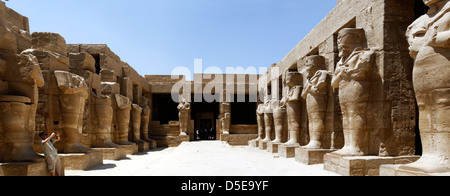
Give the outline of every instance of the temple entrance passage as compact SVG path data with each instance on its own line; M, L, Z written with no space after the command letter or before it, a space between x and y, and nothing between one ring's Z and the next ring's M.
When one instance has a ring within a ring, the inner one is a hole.
M200 119L197 127L195 130L195 136L196 140L215 140L216 138L215 133L216 135L216 132L213 126L214 124L214 120L211 118L207 119Z
M191 120L194 120L194 141L205 140L217 140L216 119L218 119L219 113L219 102L206 103L208 102L196 103L194 102L190 104L192 109L191 112Z

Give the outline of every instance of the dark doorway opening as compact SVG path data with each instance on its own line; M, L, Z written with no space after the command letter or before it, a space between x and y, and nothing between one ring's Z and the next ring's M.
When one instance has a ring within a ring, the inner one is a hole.
M210 103L206 102L191 102L191 117L194 122L194 138L196 141L203 140L217 140L217 133L216 126L218 122L216 122L220 114L220 106L218 102L214 102Z
M414 8L415 17L416 19L425 14L426 14L429 8L423 3L423 0L415 0L415 10Z
M152 117L153 121L160 121L161 124L169 124L169 121L178 121L179 117L178 116L178 103L174 102L171 96L171 94L153 94L153 102Z
M231 124L234 125L252 125L257 124L256 113L257 107L257 103L253 102L250 101L250 95L245 95L245 102L241 102L237 101L238 99L238 95L235 95L234 103L233 101L231 104Z

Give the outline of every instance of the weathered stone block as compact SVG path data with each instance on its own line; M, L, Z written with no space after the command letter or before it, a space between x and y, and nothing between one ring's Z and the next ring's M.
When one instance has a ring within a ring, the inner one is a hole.
M305 149L300 147L295 149L295 160L298 162L300 162L308 165L321 164L323 163L324 158L323 158L325 154L329 153L334 151L335 150L323 149ZM333 159L334 164L335 163L337 163L340 161L337 159Z
M289 145L283 144L278 147L278 153L280 157L287 158L294 158L296 153L296 149L300 147L300 145Z
M60 35L55 33L43 32L34 32L32 35L32 49L36 49L41 50L58 53L62 55L66 55L67 53L67 48L65 39Z
M64 159L65 165L65 169L72 170L84 170L103 164L103 155L102 151L98 150L92 150L86 153L66 154L60 154L60 156Z
M279 145L281 145L281 143L277 143L269 142L267 145L267 151L271 153L278 153Z
M266 150L268 145L268 142L263 141L259 141L259 146L258 144L259 147L258 148L262 150Z
M118 147L116 148L92 148L95 150L101 151L103 155L103 160L120 160L126 158L127 155L125 149L123 148Z
M28 162L6 163L0 163L0 176L49 176L51 175L47 167L47 163L45 159L43 158L38 160L34 162ZM65 162L64 158L61 158L61 162L62 168L61 175L63 175L64 177Z
M328 153L324 155L324 169L330 171L346 176L380 176L380 165L390 164L394 163L399 160L403 160L400 162L413 162L419 159L419 156L406 156L390 157L368 156L343 156L338 154L332 153ZM382 174L392 174L392 171L386 171Z
M90 54L86 53L69 53L70 64L70 68L73 69L77 70L78 69L84 70L88 70L95 73L96 71L95 62L96 64L95 60Z
M259 141L255 140L251 140L250 142L249 140L249 146L257 148L259 147Z

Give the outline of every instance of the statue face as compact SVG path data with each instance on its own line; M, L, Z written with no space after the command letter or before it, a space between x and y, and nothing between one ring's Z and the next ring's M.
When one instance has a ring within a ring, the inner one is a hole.
M339 57L342 58L349 56L353 51L355 49L355 45L353 39L352 41L352 36L346 35L340 40L338 45L339 53Z
M437 3L441 1L442 0L423 0L424 4L428 6L429 7L430 7Z
M306 74L306 77L309 78L314 76L314 75L317 71L317 62L316 62L312 59L307 59L306 62L304 70L304 74Z

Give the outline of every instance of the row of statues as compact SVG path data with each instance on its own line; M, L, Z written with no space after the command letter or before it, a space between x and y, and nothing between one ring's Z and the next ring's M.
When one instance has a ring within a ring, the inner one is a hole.
M342 119L342 125L344 140L344 146L332 153L344 156L364 156L371 155L368 151L368 129L371 83L370 73L375 67L375 50L366 48L365 30L361 28L345 28L340 31L338 37L339 60L333 72L328 71L325 63L326 59L322 56L318 55L307 56L298 66L299 72L287 71L284 76L284 84L290 89L281 100L271 100L259 105L257 110L258 130L258 141L278 143L282 142L281 129L288 129L288 139L285 145L300 146L300 137L308 137L300 134L301 129L301 98L306 101L306 110L308 115L309 143L301 148L312 149L322 149L326 127L326 115L330 89L338 90ZM414 60L413 81L416 97L419 108L419 124L421 138L423 146L423 154L417 162L401 166L405 169L431 173L450 172L450 88L450 23L450 0L424 0L425 4L430 7L428 13L418 19L408 28L407 35L410 46L410 54ZM282 126L285 114L287 118L287 127Z
M102 69L99 74L95 72L95 61L92 56L86 53L68 53L64 39L60 35L53 33L32 33L32 47L18 54L17 46L13 33L4 25L0 23L0 162L30 162L42 158L36 153L35 136L38 131L60 131L61 141L54 145L60 153L87 153L93 148L114 148L120 145L128 145L135 143L151 142L148 133L151 112L147 99L141 96L139 104L133 104L129 98L120 94L120 85L115 81L104 82L100 80L101 75L115 72L106 68ZM87 133L90 140L87 145L83 144ZM93 81L97 81L98 89L92 89ZM84 128L91 126L88 133ZM76 72L84 76L77 75L71 72Z
M370 82L367 77L373 63L373 50L364 49L365 30L358 28L350 28L340 31L339 36L340 61L337 66L334 74L328 71L326 65L326 60L323 56L317 55L308 56L303 60L304 64L299 64L298 68L299 72L287 71L284 77L284 83L289 87L289 91L285 95L280 101L272 101L259 105L258 110L259 136L258 141L262 136L262 130L265 129L265 136L264 141L277 143L281 143L281 125L284 118L281 114L286 113L288 122L286 127L289 131L289 141L284 144L292 146L299 145L301 126L301 99L306 100L306 108L308 115L309 134L310 140L308 144L302 148L315 149L320 149L324 148L323 143L325 130L326 116L330 88L339 89L339 98L343 115L343 126L345 141L345 147L336 153L344 155L364 155L363 146L366 122L367 118L366 115L370 86ZM271 141L271 134L275 127L275 140ZM264 119L261 117L264 113ZM264 121L264 128L262 125Z

